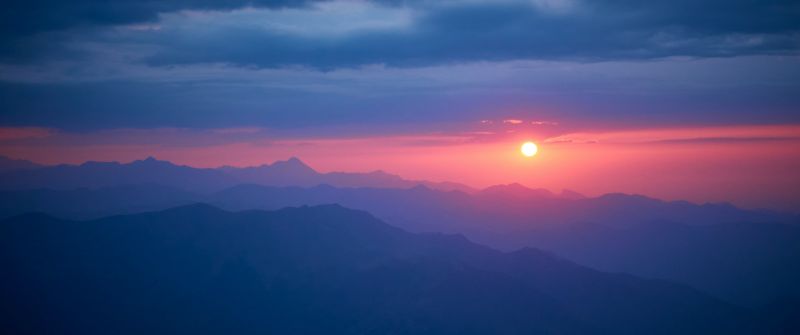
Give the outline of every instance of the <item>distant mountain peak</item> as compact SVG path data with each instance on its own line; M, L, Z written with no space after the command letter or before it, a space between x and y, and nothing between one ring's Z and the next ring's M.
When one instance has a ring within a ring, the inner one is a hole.
M507 190L505 191L512 190L531 190L531 189L519 183L514 182L516 183L492 185L484 189L484 191L494 191Z
M82 167L90 167L111 166L117 166L121 165L119 162L115 161L108 162L96 161L87 161L77 166ZM65 164L61 166L72 166L74 165L69 165Z
M276 161L269 165L268 166L272 168L287 168L302 171L311 171L316 172L316 171L300 159L294 156L293 156L288 159L283 161Z
M198 202L190 204L175 207L160 211L152 212L150 213L157 214L189 215L201 215L205 217L210 217L222 215L231 214L231 213L207 203Z
M131 162L129 165L140 166L173 166L176 165L169 161L162 160L158 160L158 159L152 156L149 156L144 159Z
M552 197L555 195L548 190L539 188L533 189L516 182L515 183L495 185L483 189L480 193L490 195L499 195L519 197L527 197L531 196L544 197Z
M574 200L583 199L587 198L586 196L578 192L571 190L567 189L563 189L560 194L559 196L560 198Z
M663 201L645 196L640 194L632 194L617 192L607 193L600 196L599 199L610 200L629 200L627 201L633 200L641 202L648 202L659 203Z
M55 324L65 333L96 334L94 316L101 313L112 321L109 333L123 333L132 325L145 325L148 332L161 333L177 329L202 330L212 324L211 333L234 333L246 330L255 333L278 333L302 325L303 333L362 334L364 329L394 330L398 333L457 334L474 329L474 333L555 334L701 334L706 333L745 334L773 332L734 332L740 325L737 319L759 320L757 315L684 285L593 270L530 247L509 254L470 242L465 236L448 234L413 234L389 225L363 211L355 211L336 205L293 207L272 211L229 212L206 205L195 204L162 211L109 217L77 223L33 215L0 221L0 243L3 247L4 284L0 286L0 308L13 314L2 315L5 328L37 330L54 315L69 322ZM129 304L160 306L157 312L129 314ZM34 310L26 308L33 297L51 297ZM197 303L215 302L211 308L196 308ZM69 269L67 280L59 280L64 269ZM179 316L174 320L162 318L163 313ZM82 308L70 308L75 300ZM211 320L198 325L196 320Z
M28 169L41 167L41 165L34 163L30 161L18 159L14 159L4 156L0 156L0 172L22 169Z

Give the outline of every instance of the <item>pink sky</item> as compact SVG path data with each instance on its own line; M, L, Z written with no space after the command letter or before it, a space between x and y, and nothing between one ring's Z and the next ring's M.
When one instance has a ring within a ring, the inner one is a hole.
M800 126L740 126L646 129L558 134L542 130L541 125L524 122L502 122L488 129L471 129L462 133L432 134L415 134L396 136L274 138L268 129L244 128L196 130L168 128L152 129L123 129L77 133L38 128L0 128L0 154L46 164L79 163L89 160L126 162L150 156L180 164L201 167L258 165L297 156L320 172L384 170L411 179L460 182L476 187L515 182L556 191L566 188L590 195L613 192L636 193L669 200L687 200L700 203L727 201L748 208L772 208L796 211L800 206ZM534 140L539 146L539 153L533 158L522 157L518 147L526 140Z

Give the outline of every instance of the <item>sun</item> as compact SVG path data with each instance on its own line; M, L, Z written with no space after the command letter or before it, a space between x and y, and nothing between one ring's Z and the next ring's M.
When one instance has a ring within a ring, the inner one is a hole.
M538 151L538 148L536 144L530 141L529 141L522 144L520 150L523 155L527 157L531 157L535 155Z

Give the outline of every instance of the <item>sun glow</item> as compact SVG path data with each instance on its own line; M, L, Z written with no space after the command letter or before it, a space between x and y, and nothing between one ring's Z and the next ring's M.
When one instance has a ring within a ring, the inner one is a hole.
M521 153L526 157L530 157L534 156L538 152L538 148L536 144L532 142L528 141L528 142L523 143L520 149Z

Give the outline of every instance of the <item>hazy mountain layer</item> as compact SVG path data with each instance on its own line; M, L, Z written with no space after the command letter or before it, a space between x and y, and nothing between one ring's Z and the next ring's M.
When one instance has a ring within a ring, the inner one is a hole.
M337 203L353 208L369 211L390 224L412 231L463 233L472 240L506 250L514 250L527 246L543 248L584 265L603 270L682 282L735 303L751 306L759 306L800 296L800 273L795 265L800 263L800 233L791 216L767 212L746 211L725 205L695 205L683 202L664 202L637 196L611 195L598 198L565 199L537 190L529 190L518 186L498 187L472 195L459 192L442 192L422 187L402 189L335 188L330 186L277 188L252 185L237 186L209 196L151 184L98 189L9 191L0 192L0 215L5 217L37 210L57 216L81 219L159 209L201 201L210 202L227 209L278 209L283 207Z
M67 221L37 214L16 217L0 223L0 265L5 271L0 288L0 325L9 332L104 334L180 332L214 334L226 333L337 334L389 333L398 334L535 334L666 334L751 333L767 329L756 313L741 310L682 285L590 270L531 248L507 254L471 243L461 237L436 234L412 234L387 225L365 213L332 206L293 208L272 212L253 211L232 213L201 204L162 211L83 222Z
M244 183L277 186L312 186L327 184L343 187L409 188L421 184L435 189L450 190L473 191L468 187L458 183L418 181L407 180L395 175L380 171L365 173L351 173L341 172L319 173L296 158L276 162L255 167L239 168L235 167L207 168L197 168L176 165L166 161L160 161L151 157L125 164L114 162L89 162L79 165L38 166L30 162L10 160L0 156L0 189L18 190L44 188L61 189L88 188L105 188L131 184L152 183L198 192L212 192Z
M474 241L505 250L514 250L528 246L544 248L584 265L603 270L682 282L738 304L753 306L796 300L800 293L800 273L795 265L800 263L800 235L797 215L739 209L728 204L694 204L686 202L666 202L636 195L610 194L591 199L569 192L557 194L516 184L494 186L481 191L440 191L379 172L367 174L318 173L296 159L254 168L197 169L149 159L128 164L106 163L87 163L79 166L23 167L1 175L0 184L9 190L18 187L25 189L0 191L0 218L35 211L39 211L66 218L85 219L159 209L202 201L232 210L253 209L277 209L281 207L338 203L348 207L369 211L390 224L410 231L461 233ZM411 188L346 188L323 185L311 187L271 187L263 184L315 185L327 179L346 185L418 185ZM260 183L229 187L243 180ZM78 184L85 188L69 189Z

